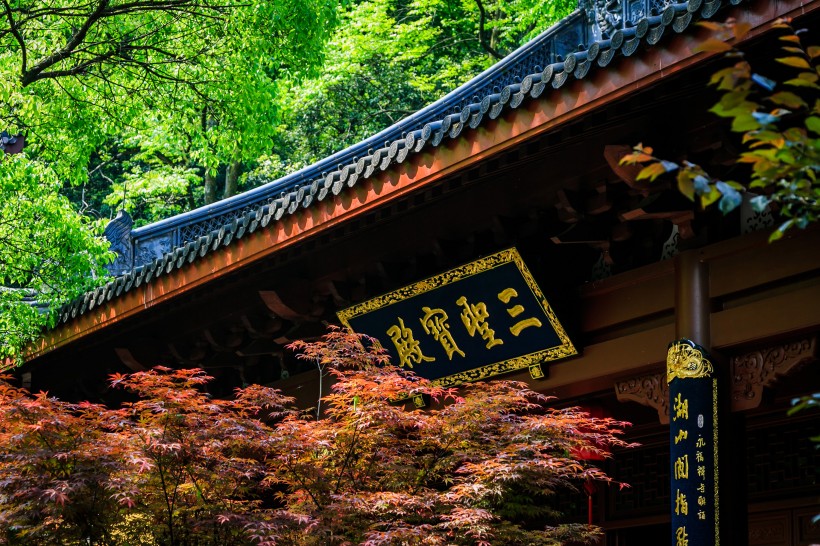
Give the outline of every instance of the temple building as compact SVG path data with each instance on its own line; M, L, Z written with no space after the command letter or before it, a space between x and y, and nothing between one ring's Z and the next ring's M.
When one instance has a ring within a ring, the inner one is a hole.
M575 12L480 75L434 103L364 141L283 178L209 206L133 230L127 214L118 215L106 231L118 256L111 282L62 308L57 326L46 333L17 371L26 386L71 399L109 400L108 374L156 366L200 367L216 377L215 395L248 383L271 384L312 404L318 392L317 371L284 348L291 340L320 337L332 323L379 335L402 363L449 382L500 377L525 381L534 389L595 413L630 421L629 438L641 444L600 464L631 489L599 487L566 502L569 515L603 527L607 546L669 544L674 536L675 469L670 463L670 427L682 413L670 391L667 361L669 344L686 337L708 351L717 382L715 403L721 405L721 460L715 452L714 474L721 470L721 524L715 497L709 524L727 526L722 543L761 546L806 546L820 543L820 525L812 520L820 511L820 452L809 438L820 434L820 422L810 411L787 416L792 398L820 391L818 340L820 333L820 228L792 229L779 242L767 242L777 223L777 211L756 211L748 201L726 216L714 206L703 210L679 193L672 177L651 183L636 179L637 170L618 161L639 142L653 147L659 156L695 162L718 176L737 176L740 136L708 110L720 97L707 81L726 62L722 55L697 50L711 32L696 22L734 18L751 28L739 44L752 64L770 67L780 46L775 20L790 17L795 27L817 30L820 0L799 0L583 0ZM449 309L424 302L367 322L361 317L433 292L450 285ZM508 320L490 336L481 326L481 314ZM508 277L484 281L501 264L511 264ZM440 319L443 311L454 338L444 338Z

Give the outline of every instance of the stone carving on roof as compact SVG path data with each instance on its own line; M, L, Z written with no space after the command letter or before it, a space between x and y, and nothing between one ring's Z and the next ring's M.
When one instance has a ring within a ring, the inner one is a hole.
M607 38L611 37L613 32L621 28L623 21L621 0L595 0L594 6L595 20L600 30L601 36Z
M138 242L134 254L134 260L136 265L146 264L154 260L159 259L171 251L173 247L171 239L168 235L164 237L158 237Z
M25 146L25 134L10 135L6 130L0 132L0 152L7 154L14 154L22 152L22 151Z
M110 244L110 250L117 254L116 260L108 266L108 271L113 275L118 275L130 270L133 266L133 245L131 233L133 224L133 220L126 211L120 210L115 217L107 225L104 231L104 235Z

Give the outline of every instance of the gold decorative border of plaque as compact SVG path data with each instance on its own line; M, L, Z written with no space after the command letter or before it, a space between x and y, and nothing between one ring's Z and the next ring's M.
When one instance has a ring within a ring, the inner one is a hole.
M349 322L353 318L436 289L508 263L514 263L547 317L560 341L559 345L521 356L433 380L433 384L448 387L462 383L478 381L502 374L527 368L533 365L577 355L577 351L517 250L516 248L510 248L401 288L337 312L338 317L344 326L353 332Z
M714 515L715 546L720 546L720 522L719 471L719 446L718 401L719 389L717 378L712 378L712 399L713 437L712 439L714 447L713 452L713 461Z

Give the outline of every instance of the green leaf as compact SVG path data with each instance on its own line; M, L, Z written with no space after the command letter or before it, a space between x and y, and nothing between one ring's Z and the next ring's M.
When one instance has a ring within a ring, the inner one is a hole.
M805 55L806 53L802 48L798 47L783 46L781 49L786 52L795 53L799 55Z
M820 117L816 116L811 116L805 119L805 124L806 128L816 134L820 135Z
M798 77L784 81L784 84L796 87L818 88L817 81L819 77L817 74L810 72L801 72Z
M759 195L754 197L750 200L750 204L753 210L758 213L765 211L771 201L769 198L763 195Z
M746 112L751 112L757 109L757 104L746 99L750 93L747 89L736 87L734 91L724 93L719 102L714 108L714 112L724 117Z
M717 189L722 195L718 205L721 212L725 215L737 208L742 203L742 196L736 189L726 182L719 181L715 184Z
M801 68L810 69L812 68L808 62L804 58L791 56L792 57L787 57L777 58L776 61L783 64L797 68Z
M711 191L711 187L709 179L702 175L699 174L695 176L693 181L695 190L698 195L702 195Z
M678 174L677 179L678 187L682 194L686 196L690 200L694 201L695 196L695 192L694 183L691 174L684 170L680 170Z
M733 67L728 67L714 73L711 77L709 83L711 85L717 85L719 89L731 89L735 81L735 76L734 78L735 71Z
M713 186L709 186L709 192L705 193L700 196L701 200L701 205L704 209L707 208L719 199L721 198L721 193Z
M743 135L742 141L743 143L752 142L750 146L751 148L761 145L768 144L778 148L782 147L785 143L784 135L776 131L768 130L760 130L758 131L748 132Z
M753 114L743 114L734 117L731 128L733 132L744 132L759 129L761 126L760 122L755 118Z
M769 97L769 100L779 105L792 109L807 108L808 106L806 102L799 96L789 91L782 91L774 94Z

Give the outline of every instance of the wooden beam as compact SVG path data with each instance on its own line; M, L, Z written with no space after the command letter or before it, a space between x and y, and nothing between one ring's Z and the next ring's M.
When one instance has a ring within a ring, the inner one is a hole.
M153 364L146 364L139 361L131 352L128 348L120 347L114 348L115 353L121 362L133 372L138 372L147 370Z

